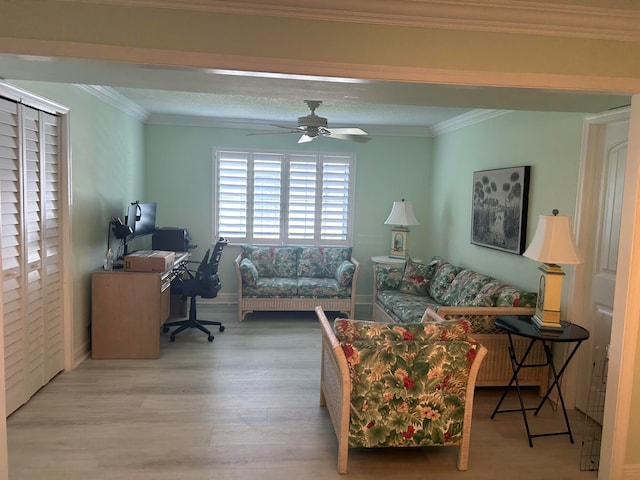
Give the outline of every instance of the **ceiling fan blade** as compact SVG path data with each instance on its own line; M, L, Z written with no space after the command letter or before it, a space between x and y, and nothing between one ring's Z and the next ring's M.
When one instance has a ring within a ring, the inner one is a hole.
M299 143L305 143L313 141L313 139L316 137L311 137L306 134L303 134L300 138L298 142Z
M288 131L280 131L260 132L254 132L245 134L248 136L259 135L272 135L285 134L289 134L294 133L298 134L301 132L298 130L290 130Z
M333 138L343 140L354 141L360 143L365 143L371 140L371 137L359 134L355 135L351 134L343 134L339 133L337 134L332 131L324 135L329 138Z
M332 135L334 134L355 135L369 135L365 131L361 129L356 127L351 127L353 128L331 128L329 129Z

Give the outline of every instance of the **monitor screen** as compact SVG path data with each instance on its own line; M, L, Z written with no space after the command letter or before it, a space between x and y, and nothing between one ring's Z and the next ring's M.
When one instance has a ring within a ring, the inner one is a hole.
M156 208L157 204L154 202L134 202L128 207L126 224L133 230L131 238L147 235L154 233L156 229Z

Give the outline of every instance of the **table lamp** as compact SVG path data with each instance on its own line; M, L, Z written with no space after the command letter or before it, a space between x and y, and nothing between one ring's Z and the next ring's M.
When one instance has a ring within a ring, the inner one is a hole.
M562 289L562 284L564 273L559 264L580 264L581 260L575 246L572 234L567 216L558 216L558 210L554 209L551 215L539 215L538 225L532 241L523 255L529 258L544 263L538 268L541 272L539 280L536 312L533 318L534 323L539 329L557 330L562 329L560 321L560 309Z
M392 230L391 245L391 250L390 257L395 258L408 258L408 236L409 230L407 226L419 224L414 214L411 202L406 202L403 198L401 202L394 201L391 212L384 223L395 225Z

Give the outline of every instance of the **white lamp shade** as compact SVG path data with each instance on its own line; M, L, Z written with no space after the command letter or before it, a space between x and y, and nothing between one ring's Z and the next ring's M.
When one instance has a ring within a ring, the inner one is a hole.
M419 223L414 214L411 202L407 202L403 201L395 201L393 204L392 210L388 217L384 223L389 224L402 226L419 225Z
M566 216L552 215L539 215L538 225L532 241L523 255L536 261L549 264L576 264L583 263L577 250L576 250L572 232L569 225L569 218Z

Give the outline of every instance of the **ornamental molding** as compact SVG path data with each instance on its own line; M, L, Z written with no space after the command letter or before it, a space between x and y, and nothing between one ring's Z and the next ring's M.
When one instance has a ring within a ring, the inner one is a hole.
M631 41L640 41L640 9L629 9L586 6L556 2L512 0L326 0L320 2L315 0L84 0L84 2L105 5L203 11L218 13L265 16L397 26L405 26L492 32ZM53 0L63 2L77 2L77 0Z

